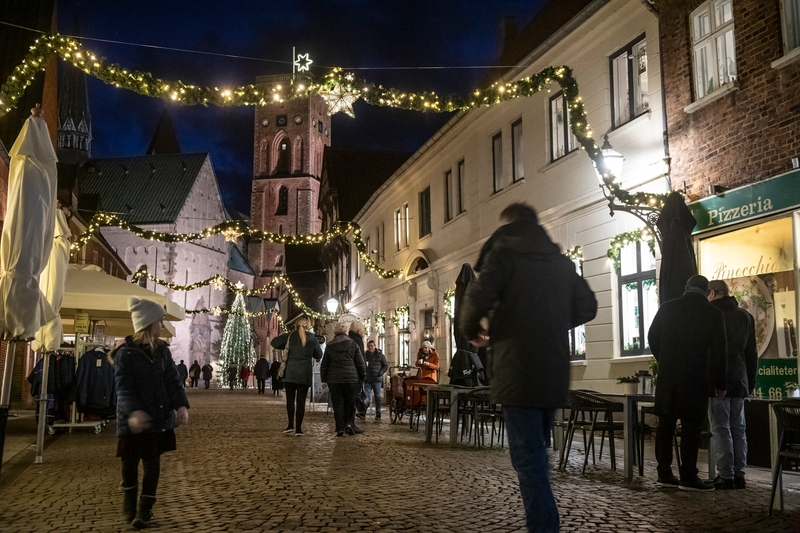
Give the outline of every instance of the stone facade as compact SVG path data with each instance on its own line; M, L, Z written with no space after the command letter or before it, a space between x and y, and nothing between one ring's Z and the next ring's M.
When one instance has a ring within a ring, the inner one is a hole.
M695 97L691 34L691 13L705 3L700 0L658 1L670 150L672 159L672 183L674 188L685 188L692 199L708 196L709 186L717 185L731 188L760 181L791 169L791 158L800 156L800 138L797 117L800 110L800 60L792 61L783 41L780 1L740 0L732 1L737 78L731 89L715 99L723 90L719 89L699 101ZM800 59L795 49L793 59Z

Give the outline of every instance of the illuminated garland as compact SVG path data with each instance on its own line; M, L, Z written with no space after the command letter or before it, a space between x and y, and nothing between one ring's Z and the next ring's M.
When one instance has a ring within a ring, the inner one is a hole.
M24 60L13 72L0 90L0 112L15 108L26 87L30 85L38 71L43 70L48 58L56 54L84 72L118 88L124 88L145 96L178 102L183 105L249 106L262 106L317 94L327 101L330 113L341 111L352 115L352 103L361 98L368 104L409 110L441 112L467 111L523 97L530 97L545 89L549 91L553 82L559 83L569 107L572 132L600 172L605 184L614 197L622 203L634 206L646 205L660 209L663 205L666 195L640 192L632 194L621 188L613 174L607 170L600 147L593 139L577 84L568 66L549 66L538 73L514 82L496 82L487 88L476 90L467 97L453 96L441 97L431 90L419 93L401 91L368 82L336 68L317 81L310 78L293 80L268 89L252 84L233 88L205 87L160 79L147 72L130 71L115 64L108 64L74 39L56 34L45 34L36 40Z
M407 322L408 318L408 314L410 309L409 305L405 305L396 308L392 317L392 321L397 328L402 323L401 316L405 316Z
M571 249L565 251L564 253L570 260L575 261L579 261L582 263L583 260L582 249L580 245L578 245Z
M385 333L385 313L379 313L374 316L376 332L377 334L381 334Z
M355 247L370 272L374 272L384 279L397 277L401 274L399 270L389 270L381 268L369 254L366 243L361 239L361 227L353 222L338 222L329 230L321 233L290 235L268 232L251 228L243 221L227 221L194 233L168 233L145 229L127 222L113 214L98 211L92 218L85 232L81 234L71 246L72 250L77 250L84 246L102 226L114 226L133 233L144 239L166 243L189 242L208 238L220 234L224 235L227 240L233 242L241 236L246 235L261 241L293 245L302 245L324 243L335 237L343 237L352 230Z
M443 297L444 303L444 307L445 315L452 318L454 315L453 308L454 304L453 299L455 295L455 289L450 289L445 292Z
M302 310L304 314L314 318L319 318L327 320L335 320L338 316L315 312L300 299L299 295L285 274L280 274L274 277L265 287L253 289L245 289L241 282L234 283L219 274L205 280L187 285L176 284L158 278L148 272L144 266L132 276L131 283L137 283L140 278L145 277L157 284L178 291L189 291L209 285L214 285L215 290L221 290L224 285L236 294L241 294L245 296L260 295L282 284L293 300L295 305ZM231 311L218 307L193 310L187 310L185 314L213 313L216 317L222 314L230 314ZM248 313L248 316L256 317L276 312L274 309L260 312Z
M620 257L622 248L632 243L640 241L646 242L652 254L655 256L655 250L656 244L654 235L648 228L643 228L619 234L612 238L610 242L610 246L607 255L613 262L616 269L619 269L621 265Z

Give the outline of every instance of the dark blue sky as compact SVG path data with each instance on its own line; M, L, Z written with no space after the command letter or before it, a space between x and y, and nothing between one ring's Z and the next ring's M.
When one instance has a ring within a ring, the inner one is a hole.
M437 70L384 70L393 67L424 66L456 67L493 64L500 49L502 16L514 16L521 28L546 0L429 0L425 1L331 0L193 2L175 1L98 2L94 0L62 0L59 4L59 32L83 37L259 58L263 61L214 56L88 40L81 41L88 49L126 68L148 71L161 78L195 84L234 86L252 83L258 74L290 73L292 46L313 58L312 72L323 75L332 66L376 69L355 71L361 78L400 89L463 94L475 88L488 71L448 68ZM253 109L172 106L171 112L183 152L210 152L227 208L248 212L252 171ZM93 127L93 157L105 157L144 154L166 103L109 86L90 78L89 93ZM377 108L357 101L355 120L341 114L334 116L331 130L333 146L403 151L416 151L450 116Z

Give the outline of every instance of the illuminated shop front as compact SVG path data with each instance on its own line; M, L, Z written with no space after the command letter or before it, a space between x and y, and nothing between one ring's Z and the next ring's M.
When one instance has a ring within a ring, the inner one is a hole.
M755 319L756 339L759 362L755 396L766 399L781 399L787 395L787 383L798 383L798 291L800 272L796 267L800 234L800 171L795 171L755 184L728 191L723 194L706 198L689 206L698 223L694 231L699 273L711 279L722 279L728 283L731 293Z

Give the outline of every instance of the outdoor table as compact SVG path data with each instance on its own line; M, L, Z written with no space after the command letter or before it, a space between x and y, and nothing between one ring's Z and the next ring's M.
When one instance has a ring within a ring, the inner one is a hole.
M430 444L432 440L433 430L434 406L437 401L438 395L442 393L449 394L450 400L450 446L453 447L457 446L458 436L458 423L459 425L458 411L459 397L477 390L485 390L489 387L466 387L454 385L432 385L427 388L426 420L425 431L425 442Z
M636 462L637 450L637 441L634 432L637 423L638 405L641 402L654 402L656 396L652 395L638 394L633 395L614 393L595 393L599 396L623 404L623 455L624 461L623 468L624 478L628 480L633 479L633 467Z
M412 381L407 383L411 397L411 412L409 418L409 429L414 430L414 414L415 408L419 408L422 398L423 390L426 389L437 386L437 384L432 382L428 383L424 382ZM430 418L429 411L430 409L429 404L430 394L426 393L426 418L426 436ZM419 391L419 404L414 404L415 395L414 394L415 389ZM418 412L418 418L421 413Z

